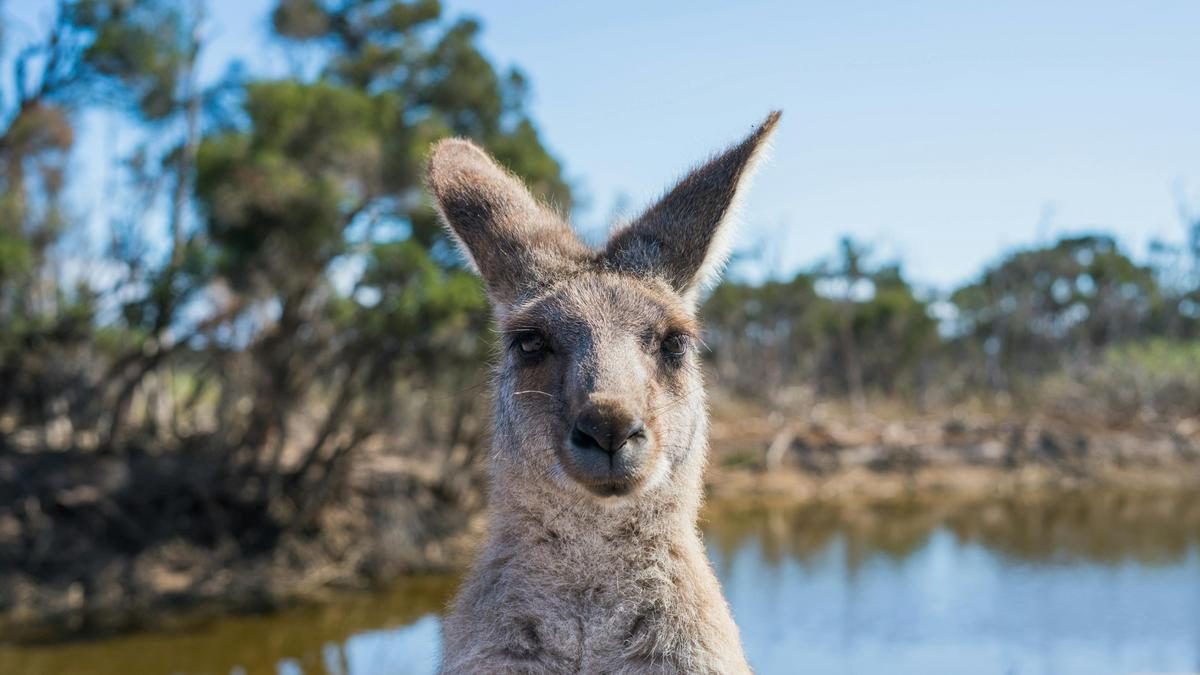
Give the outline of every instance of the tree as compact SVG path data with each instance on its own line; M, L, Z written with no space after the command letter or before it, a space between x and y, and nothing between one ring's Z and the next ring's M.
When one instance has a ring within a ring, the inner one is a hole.
M1153 321L1166 336L1176 339L1194 339L1200 336L1200 213L1196 213L1181 199L1180 212L1184 235L1182 241L1156 239L1151 242L1151 266L1155 273L1161 290L1162 302L1156 309Z
M524 79L516 72L501 79L474 45L480 27L471 20L445 25L436 2L351 2L334 5L284 0L272 15L277 32L300 49L319 43L327 50L327 63L314 81L276 80L249 82L244 89L240 115L211 128L198 147L196 192L203 219L207 282L226 288L226 325L253 316L241 361L253 376L222 384L222 396L252 400L245 417L226 424L223 443L269 466L269 500L285 494L301 519L310 514L343 460L378 430L406 417L396 413L407 405L398 395L417 386L453 392L465 389L467 373L484 357L487 342L479 287L460 270L420 189L425 153L433 141L450 133L473 136L525 177L543 197L569 206L569 193L558 162L548 154L523 109ZM410 418L465 463L474 462L481 440L467 423L480 414L477 397L459 393L450 395L440 417L429 408ZM283 457L296 436L296 411L325 409L314 436L282 476ZM348 285L335 279L339 270L363 269Z
M865 406L862 366L854 331L855 309L861 295L869 295L874 292L865 265L869 250L849 238L843 238L840 243L839 257L835 262L823 264L819 274L828 284L837 309L834 319L839 347L838 354L844 375L845 387L856 410L861 412Z
M64 225L61 196L66 176L66 159L74 143L74 130L71 123L72 91L81 78L78 65L80 48L78 35L61 11L44 38L18 49L11 65L14 97L0 112L0 288L0 322L12 322L54 309L54 298L44 297L38 279L47 252L57 239Z
M1138 337L1158 300L1159 290L1152 271L1131 261L1109 236L1086 235L1065 238L1050 246L1014 252L984 272L977 281L955 291L951 297L960 317L959 333L984 353L989 364L987 381L990 386L1011 386L1013 377L1043 374L1063 364L1066 359L1085 359L1099 353L1105 347Z
M716 288L703 307L709 342L721 379L744 393L776 392L793 385L811 385L817 392L848 397L859 411L864 408L867 389L891 395L914 393L920 395L926 361L936 349L938 335L925 301L917 297L898 264L872 265L866 247L847 239L842 241L837 259L800 272L788 281L769 281L757 286L729 280Z

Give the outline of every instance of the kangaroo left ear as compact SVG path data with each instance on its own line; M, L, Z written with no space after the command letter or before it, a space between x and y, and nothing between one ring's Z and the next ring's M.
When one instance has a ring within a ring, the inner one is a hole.
M748 137L690 173L640 217L610 237L603 259L610 268L664 279L687 300L694 303L700 290L716 282L730 252L733 232L740 200L782 112L775 110Z
M466 139L447 139L436 144L431 152L427 181L448 231L456 241L462 253L482 277L496 312L501 315L521 296L590 261L593 254L576 236L562 218L534 198L519 179L500 166L487 153Z

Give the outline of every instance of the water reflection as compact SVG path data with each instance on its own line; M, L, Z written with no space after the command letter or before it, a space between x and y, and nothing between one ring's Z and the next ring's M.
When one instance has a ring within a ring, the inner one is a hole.
M382 593L346 595L324 606L301 608L267 616L240 616L211 621L187 621L163 630L103 639L0 649L0 673L7 675L168 675L214 675L274 673L293 675L360 675L366 673L416 674L433 672L438 655L439 624L437 616L453 594L455 579L430 577L407 580Z
M867 555L882 555L902 561L926 545L928 537L939 529L952 533L957 540L980 544L998 554L1033 563L1114 563L1130 560L1151 565L1177 561L1200 541L1200 494L1066 493L967 501L930 498L888 502L814 504L791 508L761 503L719 505L706 514L704 529L710 546L727 556L751 543L761 547L766 565L776 566L788 559L805 562L826 551L837 538L845 541L848 565L855 566Z
M794 510L739 509L713 519L708 528L710 550L743 633L747 651L759 673L1111 673L1200 671L1200 512L1195 497L1104 495L1100 496L962 504L914 503L868 506L828 506Z
M810 505L799 508L723 504L707 510L704 525L712 556L742 630L748 653L758 673L1099 673L1200 671L1200 495L1095 494L968 502L925 500L869 505ZM269 617L238 617L119 638L17 648L0 648L0 673L189 674L259 673L353 675L432 672L437 658L438 613L454 590L452 579L413 579L383 593L345 598L321 608L300 609Z

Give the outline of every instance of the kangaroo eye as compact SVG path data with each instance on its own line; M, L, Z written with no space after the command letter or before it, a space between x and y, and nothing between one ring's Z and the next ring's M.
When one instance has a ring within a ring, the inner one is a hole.
M533 356L538 354L545 350L546 346L545 339L540 335L536 333L525 333L517 338L516 343L519 350L524 356Z
M673 358L680 358L685 355L688 347L687 337L681 334L672 334L663 339L661 346L662 352L667 356Z

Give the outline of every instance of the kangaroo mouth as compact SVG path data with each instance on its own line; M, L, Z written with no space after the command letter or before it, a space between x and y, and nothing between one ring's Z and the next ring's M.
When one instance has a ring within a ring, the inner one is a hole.
M627 496L635 491L639 484L637 481L627 480L609 480L598 482L587 482L579 481L588 491L597 496L606 498Z
M629 454L606 455L568 446L560 449L558 453L559 463L568 477L596 496L605 498L627 496L637 491L644 481L645 475L645 465L648 458Z
M560 461L566 474L575 482L582 486L595 496L602 497L618 497L630 495L636 491L644 481L640 467L632 467L626 470L614 469L595 471L569 460Z

